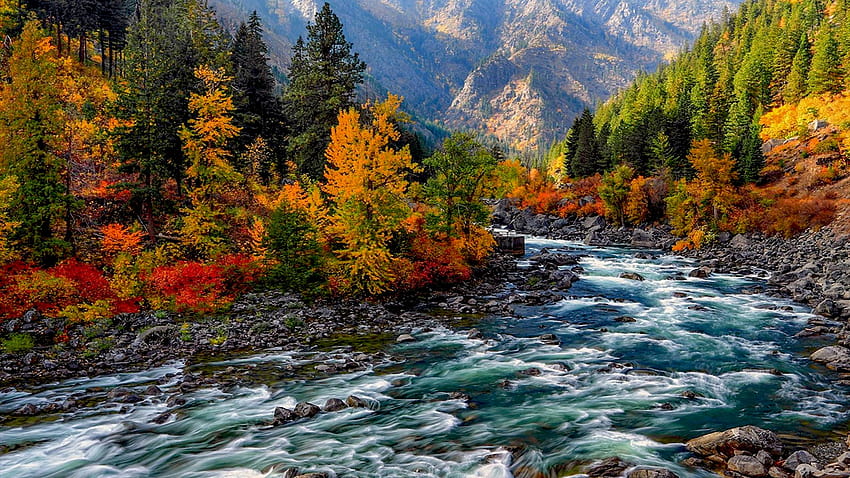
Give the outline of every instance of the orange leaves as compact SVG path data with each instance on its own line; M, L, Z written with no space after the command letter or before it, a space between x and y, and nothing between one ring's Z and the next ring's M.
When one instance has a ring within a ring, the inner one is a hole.
M330 144L326 152L328 162L325 174L326 182L322 187L333 206L328 230L345 246L337 255L343 264L353 291L377 294L387 290L395 278L393 271L393 258L388 249L388 243L411 211L407 201L407 172L417 170L406 147L400 150L394 149L388 144L400 137L392 121L401 99L390 94L386 102L371 106L371 121L363 126L360 114L353 109L339 113L339 123L332 131Z
M142 248L142 241L145 235L140 231L133 231L128 227L118 224L111 224L101 228L101 232L104 236L101 240L101 247L106 254L111 255L122 253L126 253L132 255L138 254Z

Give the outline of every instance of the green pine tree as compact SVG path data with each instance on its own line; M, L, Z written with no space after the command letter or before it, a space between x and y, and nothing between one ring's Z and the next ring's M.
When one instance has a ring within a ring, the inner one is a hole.
M838 44L830 27L826 23L817 36L814 46L814 55L812 59L808 80L808 91L813 94L832 93L840 92L843 88L843 71L841 67L841 58L839 53Z
M340 20L326 2L313 23L309 24L306 44L300 37L293 49L293 56L289 74L290 83L284 94L284 106L291 130L288 140L288 151L303 172L315 179L321 178L324 173L325 161L324 152L330 141L330 130L336 124L338 112L354 106L356 86L361 83L366 66L352 50L352 44L346 40Z

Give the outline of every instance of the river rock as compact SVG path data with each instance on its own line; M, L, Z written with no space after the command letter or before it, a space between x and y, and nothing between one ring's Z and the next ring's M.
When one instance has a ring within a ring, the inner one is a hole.
M711 274L711 269L706 267L700 267L693 270L688 274L689 277L696 278L708 278Z
M281 407L277 407L274 411L274 415L273 426L281 425L297 420L299 417L294 411L287 408Z
M767 476L767 470L762 462L759 461L756 457L745 455L737 455L730 458L727 463L727 468L732 471L751 477L762 477Z
M585 469L585 473L592 478L614 478L622 476L625 470L634 465L624 461L618 457L612 457L601 461L593 463Z
M835 318L839 316L841 311L837 304L833 300L825 299L818 304L815 309L814 312L819 315L830 318Z
M619 275L620 278L638 281L645 281L645 278L639 274L631 272L624 272L620 274Z
M605 247L611 245L610 241L597 231L593 231L588 233L584 241L585 244L589 246Z
M613 319L615 322L622 323L633 323L637 321L638 320L633 317L629 316L620 316Z
M312 473L308 473L299 475L297 475L293 478L329 478L329 474L322 472L316 472Z
M539 264L557 267L561 266L574 265L578 264L578 260L574 255L545 252L530 257L528 260Z
M639 229L635 229L632 235L631 246L639 248L657 248L658 245L650 232Z
M850 371L850 349L840 346L829 346L820 349L813 353L810 357L811 360L816 362L825 364L830 369L841 371Z
M475 328L469 330L467 337L469 339L474 340L478 340L483 339L483 333L479 330Z
M779 467L773 466L775 467L770 467L768 471L768 475L772 478L792 478L793 474L790 473L784 469Z
M556 335L549 333L540 336L539 339L543 344L550 345L560 345L561 343L560 339Z
M311 418L318 414L322 410L317 405L307 402L301 402L296 405L294 409L294 413L300 417L305 418Z
M345 402L349 407L354 408L369 408L368 403L364 400L354 395L349 395Z
M745 426L720 432L715 432L690 440L686 444L688 450L698 455L706 457L717 455L729 457L734 456L736 451L743 451L755 453L763 449L775 457L781 456L782 444L775 433L755 426Z
M396 341L398 343L408 343L415 342L416 340L412 335L408 334L403 334L399 336L398 337Z
M177 337L177 330L175 326L171 325L162 325L158 326L152 327L140 333L132 344L132 347L136 348L143 345L150 346L166 346L172 344Z
M330 398L332 399L328 399L324 405L323 410L326 412L334 412L342 410L348 407L345 402L339 399L335 398Z
M627 478L680 478L675 473L665 468L658 468L642 467L631 470L627 475Z
M786 458L783 464L784 468L792 472L796 470L799 465L804 464L813 464L817 463L817 459L812 455L808 452L804 450L798 450L793 453Z
M813 465L805 464L801 464L796 468L795 473L795 478L820 478L822 474L818 468Z

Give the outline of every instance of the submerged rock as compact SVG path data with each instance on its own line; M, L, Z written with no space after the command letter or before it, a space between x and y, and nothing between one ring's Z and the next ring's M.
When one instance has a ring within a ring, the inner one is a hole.
M398 337L396 341L398 343L406 343L415 342L416 340L412 335L408 334L403 334L399 336Z
M327 412L333 412L342 410L349 407L346 404L346 403L339 399L335 398L330 398L332 399L328 399L324 405L323 410Z
M299 402L294 409L294 413L300 417L305 418L311 418L318 414L321 410L317 405L307 402Z
M707 267L700 267L693 270L688 274L689 277L696 278L708 278L711 274L711 269Z
M640 281L645 281L645 278L639 274L631 272L624 272L619 275L619 278L627 279L631 280Z
M288 409L284 407L277 407L274 411L274 419L272 424L276 426L286 424L294 421L300 418L293 410Z
M370 408L367 402L361 398L354 395L349 395L345 402L349 407L354 408Z
M544 344L549 345L560 345L561 343L560 339L556 335L549 333L539 336L539 340Z

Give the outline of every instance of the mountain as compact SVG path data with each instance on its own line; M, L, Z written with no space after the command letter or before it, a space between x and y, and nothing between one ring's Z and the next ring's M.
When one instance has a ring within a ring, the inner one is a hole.
M705 21L719 17L725 9L734 7L738 0L476 0L332 0L330 4L345 25L346 35L369 66L370 86L378 92L387 90L403 95L411 112L455 128L471 128L488 132L519 148L533 148L563 133L583 107L601 101L628 84L641 71L648 71L690 43ZM320 6L319 0L212 0L226 24L242 20L250 10L258 10L266 25L274 63L285 69L290 46Z

